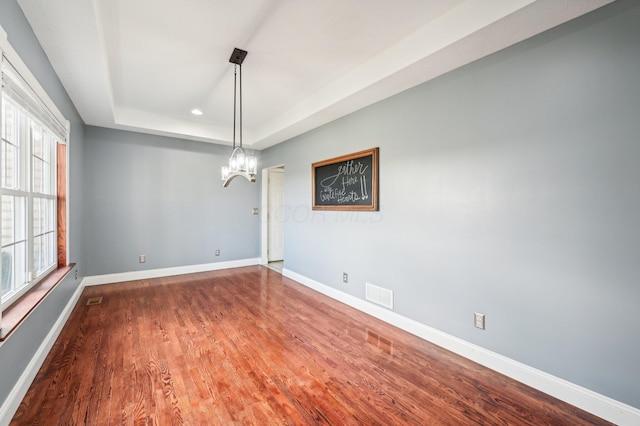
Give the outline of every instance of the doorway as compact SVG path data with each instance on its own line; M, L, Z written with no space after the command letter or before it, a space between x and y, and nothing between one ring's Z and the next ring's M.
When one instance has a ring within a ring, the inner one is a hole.
M281 272L284 264L284 175L285 171L284 166L279 166L267 169L263 169L262 202L263 219L262 224L262 263L274 270Z

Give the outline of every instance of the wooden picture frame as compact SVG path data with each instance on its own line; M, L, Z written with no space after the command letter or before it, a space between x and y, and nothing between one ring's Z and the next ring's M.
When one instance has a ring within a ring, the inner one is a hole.
M378 211L378 179L379 148L374 148L318 162L312 163L312 210L367 211Z

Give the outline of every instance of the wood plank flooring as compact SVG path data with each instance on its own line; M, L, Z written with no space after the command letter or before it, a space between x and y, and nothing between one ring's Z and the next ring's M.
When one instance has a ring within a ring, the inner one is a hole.
M314 425L603 425L608 423L315 292L267 268L259 266L91 287L87 287L14 417L11 425ZM86 306L87 299L102 296L102 304Z

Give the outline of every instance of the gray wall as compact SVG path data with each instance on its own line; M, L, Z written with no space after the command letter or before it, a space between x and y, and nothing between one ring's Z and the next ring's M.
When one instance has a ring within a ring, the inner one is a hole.
M259 257L259 216L252 214L252 208L259 207L259 184L237 179L224 189L220 177L220 168L229 158L231 147L87 126L86 131L84 166L87 172L85 178L84 242L87 275L96 275L208 263ZM142 254L146 255L147 263L140 264L137 257ZM221 256L215 256L215 249L221 249Z
M600 10L263 152L262 167L285 163L285 200L287 207L285 230L285 268L363 299L365 281L394 290L395 312L640 409L640 310L640 3L624 0ZM380 211L376 213L311 212L310 166L313 162L376 146L380 148ZM473 311L486 313L487 330L473 328ZM349 285L342 284L342 271L349 272Z
M71 133L68 147L69 161L69 182L68 205L70 220L68 226L70 255L68 260L77 264L79 276L76 280L74 271L48 295L45 299L7 340L0 345L0 405L4 402L28 363L70 299L82 279L84 258L81 243L81 224L83 197L83 168L82 164L84 133L84 124L65 91L15 0L0 0L0 24L7 33L8 40L63 114L71 123Z

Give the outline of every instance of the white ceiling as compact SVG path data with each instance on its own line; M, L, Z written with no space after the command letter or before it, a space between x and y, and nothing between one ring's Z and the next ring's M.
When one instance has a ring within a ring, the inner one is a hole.
M611 0L181 0L17 0L85 124L226 144L232 140L233 100L233 64L228 62L234 46L249 51L243 65L243 124L245 148L264 149L520 41L604 5ZM189 112L198 107L205 113L198 118Z

